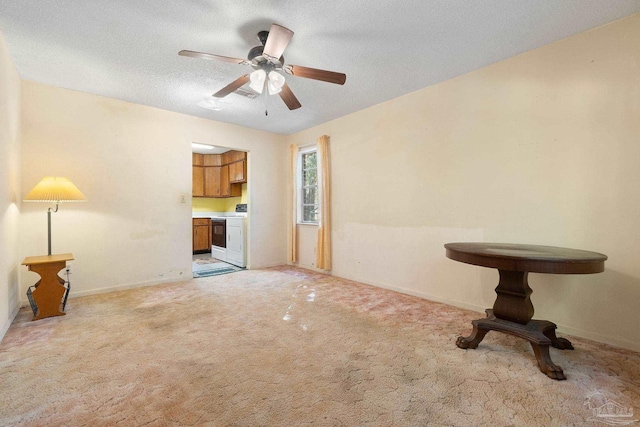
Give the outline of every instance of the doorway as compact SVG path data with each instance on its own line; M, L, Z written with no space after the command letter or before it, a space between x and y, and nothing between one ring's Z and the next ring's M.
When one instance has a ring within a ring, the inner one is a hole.
M247 248L247 234L246 230L248 199L248 152L240 150L204 144L192 144L192 218L193 228L192 267L193 277L204 277L240 271L246 268ZM227 246L233 249L227 260ZM234 226L227 229L227 222Z

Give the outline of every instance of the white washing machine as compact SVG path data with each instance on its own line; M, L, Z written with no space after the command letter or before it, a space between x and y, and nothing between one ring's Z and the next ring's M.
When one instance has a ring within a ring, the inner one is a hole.
M226 222L226 233L227 237L226 246L226 262L244 268L246 265L246 217L227 217Z

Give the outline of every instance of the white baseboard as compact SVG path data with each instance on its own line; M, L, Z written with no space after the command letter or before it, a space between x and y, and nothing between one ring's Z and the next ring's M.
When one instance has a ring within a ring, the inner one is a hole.
M177 275L176 277L150 281L134 283L135 284L126 284L113 287L103 288L81 291L72 291L68 294L71 299L85 296L101 294L142 287L158 285L167 283L187 281L187 280L191 280L191 277L185 278ZM28 300L20 300L21 307L28 306L29 304Z
M590 340L624 349L640 352L640 343L614 337L607 336L573 327L559 324L557 324L559 334L566 334Z
M561 324L557 324L558 331L562 334L566 334L629 350L640 352L640 343L614 337L608 336ZM405 289L382 283L370 282L365 282L360 279L348 277L343 278L394 291L401 293L426 299L432 301L474 311L483 314L488 307L480 306L460 301L440 297L417 291ZM325 271L317 271L329 274ZM468 331L461 331L462 334Z
M267 268L276 267L284 265L287 265L287 263L281 262L275 262L273 263L263 264L259 265L255 265L247 266L247 269L253 270L254 269L260 269Z
M8 319L5 323L0 330L0 343L8 330L15 319L21 307L21 305L17 305L19 306L15 307L12 313L11 312Z
M319 269L314 266L298 264L289 262L287 264L292 266L309 270L316 272L332 275L330 270ZM335 276L338 277L340 276Z

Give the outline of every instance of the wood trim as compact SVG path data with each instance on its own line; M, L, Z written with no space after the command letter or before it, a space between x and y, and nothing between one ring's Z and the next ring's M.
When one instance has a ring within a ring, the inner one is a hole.
M204 155L196 153L192 153L192 165L195 166L203 166L204 164Z
M204 155L204 166L221 166L222 162L221 155L217 154L212 154L210 155Z

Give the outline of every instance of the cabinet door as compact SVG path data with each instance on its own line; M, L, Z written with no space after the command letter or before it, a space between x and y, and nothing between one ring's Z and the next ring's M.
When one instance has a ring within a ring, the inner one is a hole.
M230 194L229 171L229 166L224 165L220 169L220 196L228 197Z
M210 226L193 225L193 251L204 251L210 249Z
M221 197L221 167L213 166L204 167L204 197Z
M235 162L230 164L229 167L230 183L239 183L246 182L245 163L244 159L241 161Z
M192 166L192 196L196 197L200 197L204 196L204 171L203 167L199 166Z

